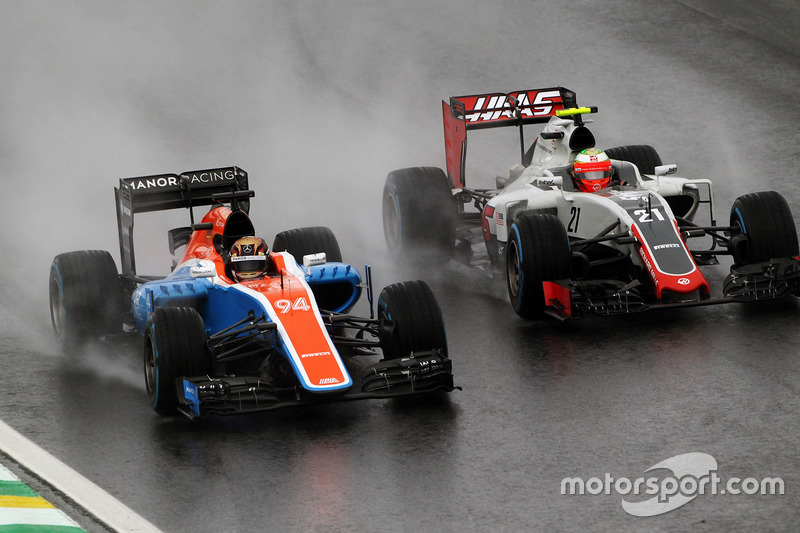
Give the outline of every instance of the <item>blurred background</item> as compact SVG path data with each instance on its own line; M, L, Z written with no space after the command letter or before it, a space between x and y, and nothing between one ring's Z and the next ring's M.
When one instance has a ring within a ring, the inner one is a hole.
M784 169L753 156L776 147L796 151L791 131L776 130L774 116L794 112L795 69L787 68L797 41L791 4L774 2L769 10L725 2L552 2L381 2L168 2L147 0L136 4L92 1L3 2L0 98L0 184L6 205L2 212L4 248L10 258L24 252L27 278L45 279L48 259L58 252L86 248L109 249L118 258L113 188L122 177L237 165L247 170L257 195L251 215L265 238L296 225L330 225L353 255L382 242L378 201L386 172L404 166L443 165L440 100L452 95L562 85L577 91L580 104L600 106L594 134L603 145L653 143L666 161L680 163L682 174L725 179L719 193L724 201L763 177L793 182ZM162 266L167 252L163 221L148 225L143 216L136 241L156 248L139 254ZM486 162L478 155L477 138L470 146L469 172L490 178L514 161L504 154ZM743 61L754 62L757 68L740 69ZM695 149L678 152L683 141Z

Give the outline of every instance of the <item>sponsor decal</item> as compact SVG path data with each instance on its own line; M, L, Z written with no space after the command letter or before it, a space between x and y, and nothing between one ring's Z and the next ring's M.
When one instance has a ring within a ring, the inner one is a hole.
M634 200L643 201L646 197L639 191L615 190L609 190L609 195L618 197L621 200Z
M645 251L645 247L640 245L639 250L640 256L646 267L648 272L656 287L658 286L659 282L655 269L651 263Z
M199 416L200 415L199 406L200 404L198 392L196 385L191 382L187 380L183 380L184 397L187 404L190 410Z
M186 173L182 175L189 178L191 184L202 183L212 183L229 181L233 181L235 178L235 172L231 169L225 170L210 172L206 171L197 173Z
M319 385L334 384L339 383L339 380L336 378L330 377L332 378L322 378L319 383Z
M551 141L549 147L545 142L547 141L539 140L537 143L537 145L540 149L541 150L548 154L553 155L554 155L555 151L555 141Z
M652 250L657 250L669 248L680 248L680 244L675 243L671 243L667 244L654 245Z
M471 109L465 109L467 121L473 123L494 121L500 119L515 119L514 113L506 95L497 95L477 96ZM552 114L555 102L560 104L560 93L557 89L553 91L525 92L517 94L511 94L511 98L516 98L520 113L523 118L529 118L545 116ZM529 95L535 94L532 104Z
M132 178L127 181L132 190L136 190L171 187L178 187L180 184L180 177L173 175L155 176L139 178ZM234 181L236 173L232 170L221 170L223 171L210 172L206 171L197 173L189 173L181 175L189 179L189 185Z
M216 274L216 268L213 263L209 264L205 262L194 266L191 266L189 270L191 277L196 279L201 278L214 277Z
M134 179L129 182L131 189L136 190L169 187L179 185L179 181L177 176L162 176L156 177Z
M621 496L621 504L624 511L633 516L640 517L649 517L663 514L679 508L694 500L697 496L736 495L783 495L785 491L784 480L779 477L764 477L760 479L753 477L731 477L725 480L718 473L718 463L714 457L706 453L694 452L673 456L652 466L644 472L652 475L633 478L623 477L615 477L610 473L586 479L579 477L566 477L561 480L561 495L573 496L578 495L608 495L615 494ZM645 500L641 495L652 496Z
M307 358L324 356L328 355L332 355L331 352L327 351L322 351L324 352L319 352L303 354L302 353L301 358Z
M233 262L258 261L266 261L266 256L262 255L243 255L241 256L235 256L231 257L230 261Z
M685 278L682 278L678 279L677 283L681 285L687 285L691 282L690 281L689 279L684 277Z

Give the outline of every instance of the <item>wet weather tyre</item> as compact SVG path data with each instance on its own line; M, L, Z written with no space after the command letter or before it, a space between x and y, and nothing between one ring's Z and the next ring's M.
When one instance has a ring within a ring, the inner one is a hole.
M175 413L178 404L176 386L176 378L205 375L210 371L210 356L206 341L206 332L202 318L195 309L187 307L172 307L170 308L158 308L149 318L145 329L144 348L143 353L145 381L148 399L152 408L161 415L170 415Z
M566 231L562 223L556 216L548 214L535 214L520 216L511 227L506 252L507 287L511 303L518 315L526 319L544 318L545 304L543 282L569 278L571 269L571 253Z
M85 250L61 254L55 257L51 265L49 276L49 294L51 321L55 338L62 350L69 351L80 347L91 341L122 332L123 303L124 299L123 292L115 262L107 251L97 250Z
M378 317L385 332L381 337L381 343L384 359L407 357L416 352L438 349L443 356L447 356L447 341L443 317L437 301L430 287L423 281L407 281L386 286L380 294L378 302Z
M730 216L730 225L734 228L731 239L731 250L736 264L747 264L763 262L775 258L793 257L798 255L798 237L790 207L782 195L774 191L763 191L740 196L733 203Z
M300 265L306 255L324 252L328 262L342 262L342 257L338 241L330 228L322 226L300 228L284 231L276 235L273 244L273 251L288 251Z
M385 241L389 251L398 256L433 251L442 252L449 255L454 248L457 213L456 203L452 195L450 182L442 169L434 167L412 167L393 171L388 174L383 191L382 208L382 217Z
M655 174L655 167L662 165L662 161L655 148L649 145L628 145L604 150L609 158L625 161L632 163L639 169L640 174Z

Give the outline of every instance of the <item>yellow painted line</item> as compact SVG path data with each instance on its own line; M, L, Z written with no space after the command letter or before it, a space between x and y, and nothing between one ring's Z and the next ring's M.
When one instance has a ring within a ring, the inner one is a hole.
M52 508L55 507L42 497L33 497L11 496L0 495L0 507L5 508Z
M56 490L62 492L80 507L111 530L121 533L160 533L159 529L84 477L17 432L0 419L0 449L13 460L23 467L35 473ZM37 516L44 520L51 519L49 513L59 513L67 520L67 515L56 509L38 508L27 509L21 508L0 508L0 525L20 523L27 524L36 524ZM60 525L75 525L63 521Z

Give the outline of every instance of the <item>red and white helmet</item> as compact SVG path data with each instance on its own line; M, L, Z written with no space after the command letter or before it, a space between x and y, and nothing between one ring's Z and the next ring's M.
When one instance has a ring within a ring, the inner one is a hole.
M269 248L265 241L259 237L251 236L239 238L230 249L230 265L233 276L238 281L253 279L263 276L267 269Z
M572 166L572 178L575 185L578 189L584 192L596 192L609 185L611 181L612 171L612 165L610 159L603 151L596 148L590 148L581 151L575 157Z

